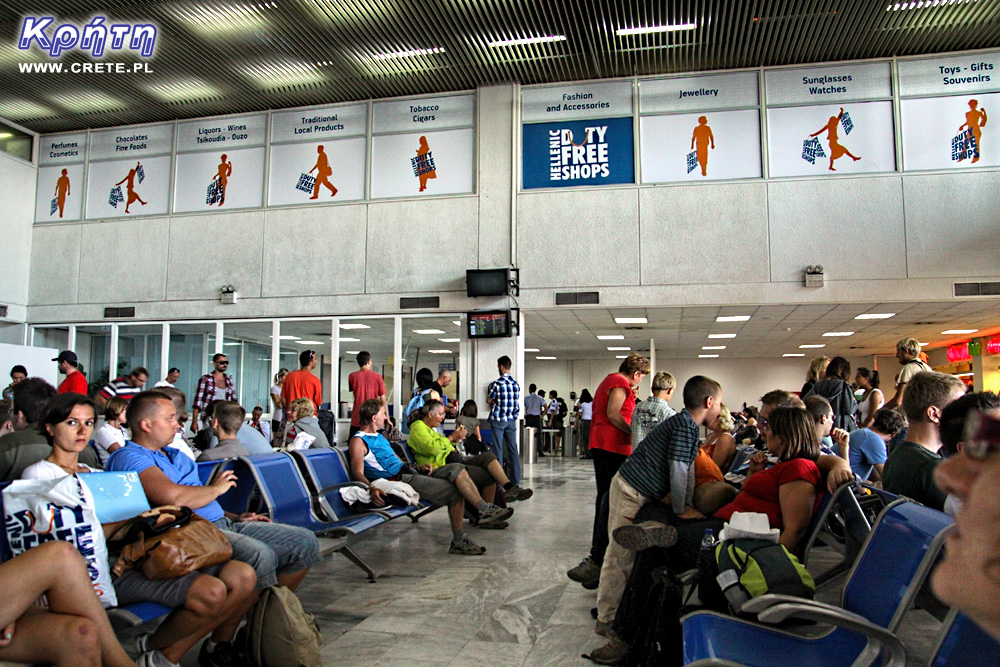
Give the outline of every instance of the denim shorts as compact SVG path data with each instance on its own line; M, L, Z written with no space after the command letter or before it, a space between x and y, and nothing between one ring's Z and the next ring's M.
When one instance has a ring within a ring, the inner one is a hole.
M293 573L312 567L323 560L318 540L312 532L304 528L284 524L254 521L234 522L225 517L213 522L228 537L233 549L233 560L244 562L252 566L257 574L257 590L277 585L277 574Z

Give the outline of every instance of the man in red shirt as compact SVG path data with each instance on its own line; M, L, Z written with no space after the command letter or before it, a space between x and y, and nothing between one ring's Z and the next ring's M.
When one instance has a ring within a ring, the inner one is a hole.
M281 397L287 414L289 404L298 398L309 398L312 402L317 413L322 402L322 387L320 379L312 373L317 363L316 353L310 349L301 353L299 357L301 369L286 374L282 389Z
M60 373L66 375L66 377L58 388L58 394L69 393L77 393L86 396L88 393L88 384L84 375L78 368L78 356L72 351L67 350L59 353L58 357L52 360L58 362L58 369Z
M351 423L349 431L349 440L360 428L360 407L367 399L379 399L385 406L386 402L386 390L382 376L372 370L372 364L371 353L362 350L357 356L357 362L360 369L350 374L348 379L349 389L354 394L354 405L352 410Z

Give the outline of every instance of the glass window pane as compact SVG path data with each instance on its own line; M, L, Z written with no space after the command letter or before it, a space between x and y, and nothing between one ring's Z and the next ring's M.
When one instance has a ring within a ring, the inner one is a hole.
M453 404L461 399L458 393L459 384L458 372L462 331L460 321L456 316L428 316L424 317L406 317L402 318L403 358L403 378L405 385L403 405L408 401L416 384L416 372L423 368L428 368L436 381L441 372L447 369L451 372L451 381L444 389L444 396ZM479 411L482 415L485 406L479 406Z
M5 123L0 122L0 150L14 156L30 162L32 158L33 139L31 135Z
M69 331L67 327L35 327L32 342L32 347L44 347L53 348L62 351L67 349L68 343Z
M170 334L169 366L180 369L180 376L175 386L186 394L187 406L190 411L198 381L203 374L211 367L210 360L215 348L215 324L210 322L194 324L171 324Z
M149 377L145 388L151 388L157 382L163 379L165 374L161 368L162 326L157 325L119 325L118 358L119 365L124 364L125 372L129 372L133 368L142 367L146 369Z
M272 378L271 373L271 344L272 322L240 322L238 323L225 323L224 334L224 351L229 361L229 371L235 378L240 402L249 414L255 406L261 406L266 414L271 412L268 396Z
M109 376L110 357L111 329L110 325L100 325L96 326L81 326L76 329L76 347L75 351L79 360L79 369L86 375L88 382L88 394L92 399L113 378ZM119 362L117 367L118 373L115 377L128 370L125 362Z
M357 356L360 351L368 351L372 356L372 370L382 375L386 388L388 405L393 406L393 365L392 361L394 332L394 321L392 317L373 319L340 319L340 349L341 357L339 378L341 410L339 414L346 415L346 410L353 405L353 395L349 390L348 379L351 372L358 371Z

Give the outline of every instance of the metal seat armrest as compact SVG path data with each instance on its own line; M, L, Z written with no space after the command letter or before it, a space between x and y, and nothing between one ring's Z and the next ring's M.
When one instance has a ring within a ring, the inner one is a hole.
M745 667L744 664L720 658L704 658L688 664L687 667Z
M741 611L744 613L759 614L769 608L778 604L792 604L815 605L837 611L842 611L841 608L830 605L805 598L793 596L776 594L766 594L749 600L743 604Z
M882 667L906 667L906 650L898 637L883 627L873 624L860 615L838 608L806 600L806 604L797 603L785 603L777 604L761 612L757 617L760 622L770 624L782 623L788 620L804 620L832 625L864 635L871 641L878 642L888 653L882 663Z
M344 488L353 487L368 488L365 484L358 482L346 482L344 483L336 484L324 487L318 491L316 495L323 496L330 492Z

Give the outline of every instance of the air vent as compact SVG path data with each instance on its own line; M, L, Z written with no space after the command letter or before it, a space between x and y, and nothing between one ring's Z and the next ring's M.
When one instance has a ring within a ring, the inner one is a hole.
M980 283L954 283L954 296L958 297L969 296L996 296L1000 295L1000 282L984 282Z
M104 318L130 318L135 317L135 307L106 307L104 310Z
M2 317L6 318L8 314L8 306L6 305L0 305L0 317Z
M440 308L440 297L435 296L433 297L400 297L400 309L436 309Z
M645 330L645 327L641 326L630 326L626 327L623 327L624 330L629 331L640 331Z
M599 292L574 292L570 293L556 293L556 305L595 305L599 304Z

